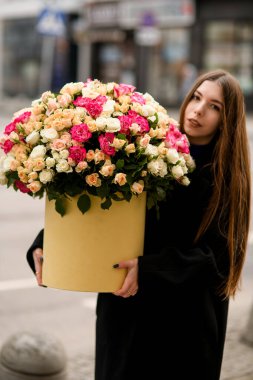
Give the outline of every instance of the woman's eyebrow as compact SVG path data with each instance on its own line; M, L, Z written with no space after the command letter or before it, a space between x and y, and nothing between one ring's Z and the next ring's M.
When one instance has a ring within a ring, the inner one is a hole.
M223 107L223 103L220 101L216 99L210 99L211 102L217 103ZM194 92L203 97L203 94L198 90L197 90Z

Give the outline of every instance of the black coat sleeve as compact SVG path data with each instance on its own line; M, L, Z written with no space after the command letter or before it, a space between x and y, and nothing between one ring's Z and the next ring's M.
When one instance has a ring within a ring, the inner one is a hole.
M43 248L43 244L44 230L42 229L38 234L35 239L34 241L28 250L26 256L28 263L34 273L35 273L35 269L33 257L33 251L37 248Z
M144 287L155 286L156 281L173 286L192 286L201 284L209 286L219 286L224 280L227 275L229 267L227 245L226 239L215 233L211 233L197 245L190 248L181 248L174 246L166 246L157 253L138 257L139 269L139 286Z

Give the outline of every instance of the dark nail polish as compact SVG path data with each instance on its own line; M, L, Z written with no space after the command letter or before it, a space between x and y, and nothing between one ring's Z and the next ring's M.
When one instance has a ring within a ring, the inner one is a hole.
M42 287L47 288L47 286L42 284L43 285L39 285Z
M119 266L119 264L115 264L114 263L113 268L118 268Z

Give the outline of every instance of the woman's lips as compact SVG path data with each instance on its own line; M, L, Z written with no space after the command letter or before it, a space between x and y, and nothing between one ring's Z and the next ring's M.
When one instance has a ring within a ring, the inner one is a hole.
M188 119L188 122L194 127L201 127L201 125L197 120L190 118L192 119Z

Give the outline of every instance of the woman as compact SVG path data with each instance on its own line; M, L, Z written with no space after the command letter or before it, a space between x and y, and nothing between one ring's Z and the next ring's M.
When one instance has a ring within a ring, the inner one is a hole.
M182 104L180 115L180 127L188 136L191 146L191 153L196 163L196 169L191 176L191 182L188 187L178 186L160 206L160 220L156 219L156 212L152 209L147 212L145 238L144 255L133 260L115 263L115 270L129 269L122 288L113 294L105 293L98 294L96 330L96 357L95 380L150 380L158 379L185 380L189 378L196 380L218 380L220 376L227 320L229 297L234 296L238 288L246 251L250 212L250 171L243 95L236 79L225 71L217 70L203 75L198 78ZM31 266L35 266L38 283L41 284L41 262L43 233L41 232L28 252L28 260Z

